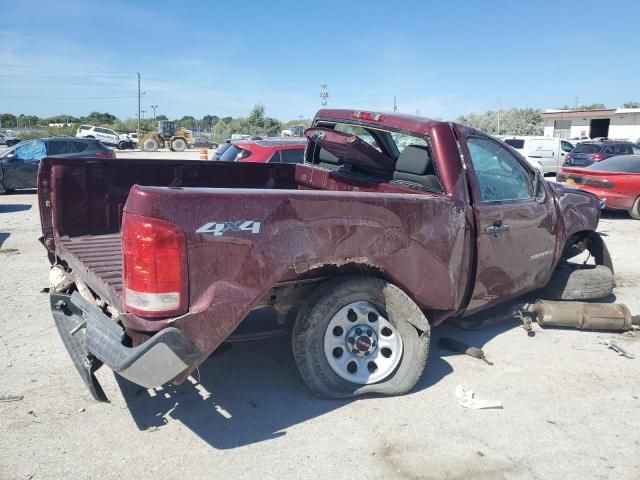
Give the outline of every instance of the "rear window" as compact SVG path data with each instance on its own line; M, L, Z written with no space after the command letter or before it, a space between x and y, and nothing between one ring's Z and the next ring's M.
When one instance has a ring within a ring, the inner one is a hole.
M524 140L522 139L505 139L504 142L512 147L516 149L523 149L524 147Z
M241 148L235 145L231 144L231 145L223 154L220 158L221 161L234 162L238 160L246 158L250 156L251 152L247 150Z
M226 142L224 143L219 145L217 149L215 151L216 154L221 155L231 146L231 144Z
M602 147L601 145L582 143L583 144L579 144L573 149L572 153L584 153L588 154L599 153Z
M627 173L640 173L640 155L623 155L621 156L613 156L586 167L586 169L598 171L618 172Z
M298 149L289 149L280 151L282 158L282 163L304 163L304 148Z

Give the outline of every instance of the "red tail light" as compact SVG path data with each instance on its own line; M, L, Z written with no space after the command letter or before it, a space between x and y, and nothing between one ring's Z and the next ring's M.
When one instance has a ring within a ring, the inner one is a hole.
M606 155L598 153L590 155L590 159L597 162L598 161L600 161L606 158L607 158Z
M186 312L188 303L187 279L186 243L183 231L174 224L161 220L124 213L122 230L125 304L130 312L144 317L163 317L180 315Z
M110 150L106 150L108 151L97 151L96 153L96 157L101 158L106 158L111 159L115 158L115 154L114 151Z
M584 183L587 185L595 187L600 188L610 189L614 187L614 184L608 180L596 178L592 178L586 177Z
M377 122L382 121L385 119L384 115L383 115L379 113L368 112L356 111L353 115L354 118L362 120L371 121L375 121Z

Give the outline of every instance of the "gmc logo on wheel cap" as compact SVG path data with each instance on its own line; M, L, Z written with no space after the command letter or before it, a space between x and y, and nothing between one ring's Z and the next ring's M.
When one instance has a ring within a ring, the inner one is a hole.
M196 230L196 233L203 234L212 234L215 236L221 236L227 232L250 232L254 234L259 234L262 222L256 221L241 220L241 221L210 222L202 226Z

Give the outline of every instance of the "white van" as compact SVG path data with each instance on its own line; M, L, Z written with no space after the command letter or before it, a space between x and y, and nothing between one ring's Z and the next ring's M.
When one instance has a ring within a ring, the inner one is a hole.
M544 169L544 173L552 173L557 172L564 162L566 154L573 150L574 145L568 141L558 138L553 138L537 136L504 136L503 141L520 152L524 156L531 161L536 161L540 163Z

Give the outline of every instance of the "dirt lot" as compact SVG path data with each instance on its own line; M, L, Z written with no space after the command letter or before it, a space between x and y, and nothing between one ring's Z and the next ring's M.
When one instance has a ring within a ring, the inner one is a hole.
M312 398L297 375L287 338L241 345L210 358L191 382L149 391L131 387L106 370L98 372L111 404L93 403L74 369L55 330L45 294L48 266L43 248L38 244L38 212L35 193L0 196L0 395L24 395L23 400L0 403L0 479L101 478L335 478L563 478L640 478L640 331L636 336L563 330L542 330L535 325L535 336L529 336L513 321L482 331L468 332L445 326L436 329L426 372L413 393L400 398L369 398L352 401L329 401ZM614 295L636 312L640 312L640 262L637 255L640 225L622 214L607 214L600 226L614 258L618 285ZM483 348L495 364L491 366L469 357L451 354L436 347L438 336L452 336ZM457 403L454 392L458 383L477 392L479 397L504 401L504 410L468 411ZM597 342L611 337L638 357L633 360L621 357Z

